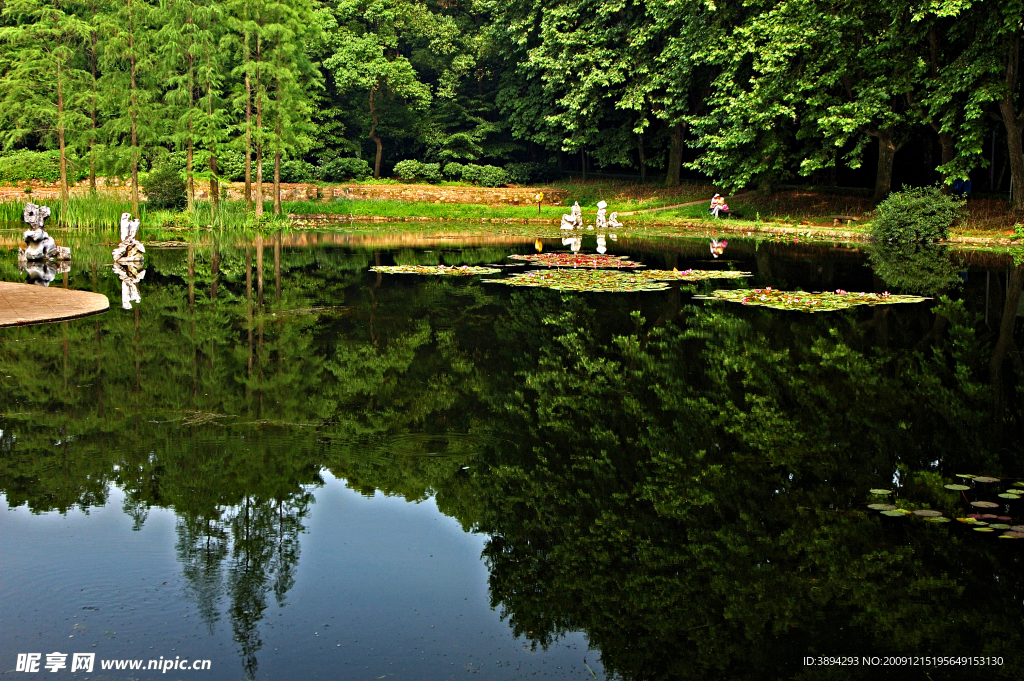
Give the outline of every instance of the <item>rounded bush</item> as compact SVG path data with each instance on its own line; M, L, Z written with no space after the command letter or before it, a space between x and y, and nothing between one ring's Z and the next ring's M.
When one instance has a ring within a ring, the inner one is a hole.
M463 172L465 167L463 164L455 162L450 162L444 166L443 171L444 175L451 180L456 181L463 179Z
M432 183L439 182L442 178L440 163L423 163L419 161L411 159L407 159L396 163L393 170L393 174L404 182L411 182L416 180L420 180Z
M229 150L223 150L217 154L217 171L222 180L235 182L244 181L245 173L245 155L243 151ZM208 154L203 160L205 165L195 168L200 171L208 169L209 165ZM256 165L254 157L251 163L251 175L255 182L256 170ZM272 162L269 167L272 178L273 167ZM265 177L269 166L264 165Z
M22 150L0 154L0 184L13 185L20 181L39 180L46 182L56 182L60 180L59 151L47 151L41 152ZM70 180L75 179L73 159L68 155Z
M282 162L281 167L281 181L288 183L300 183L311 182L314 178L317 169L312 164L305 161L296 159Z
M149 174L144 188L147 196L147 204L150 208L179 210L185 207L187 201L185 180L173 164L164 163L156 166Z
M322 165L317 173L320 179L329 182L338 182L351 179L362 180L372 175L371 169L367 160L356 158L336 158Z
M906 188L902 191L893 193L877 207L872 232L875 239L882 242L894 244L933 243L947 238L951 227L964 216L963 201L942 193L938 186L916 188Z
M490 165L486 165L481 167L478 183L483 186L492 187L497 187L507 185L510 181L509 174L503 169L499 167Z

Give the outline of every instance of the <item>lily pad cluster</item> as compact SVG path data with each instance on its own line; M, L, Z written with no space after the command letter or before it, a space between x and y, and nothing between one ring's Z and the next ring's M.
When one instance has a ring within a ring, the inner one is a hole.
M891 517L900 517L912 515L923 518L926 522L943 523L952 522L949 518L945 517L942 512L930 509L917 509L915 510L897 507L895 504L887 503L872 503L867 506L869 509L878 511L883 515ZM885 497L893 494L892 490L875 488L868 491L873 495Z
M536 287L564 291L623 292L656 291L668 289L668 284L648 277L641 277L639 272L625 272L617 270L577 269L552 269L550 270L536 270L514 274L504 279L485 279L484 282L520 287Z
M703 298L736 302L746 305L770 307L775 309L794 310L809 312L822 312L846 309L861 305L880 305L900 303L917 303L925 301L930 298L918 296L865 293L852 293L841 290L817 293L782 291L767 287L760 289L717 290L708 296L698 296Z
M981 533L993 533L999 530L1001 539L1024 539L1024 525L1012 525L1013 517L987 512L974 512L954 519ZM932 522L950 522L949 518L943 517L942 513L928 509L910 510L898 508L893 504L885 503L873 503L868 505L869 509L876 510L885 515L895 517L914 514ZM1024 495L1024 482L1017 481L995 496L1007 500L1002 503L980 499L967 502L976 511L986 511L999 508L1010 501L1020 500ZM966 491L988 491L978 485L994 485L1002 481L997 477L968 474L956 474L965 483L974 483L973 485L954 483L944 485L945 488L964 496L966 502ZM870 489L870 493L877 496L889 496L893 490L882 489Z
M501 269L490 267L471 266L419 265L403 265L399 266L372 266L369 271L391 274L409 274L443 276L470 276L499 273Z
M714 279L730 279L745 278L753 275L749 272L722 270L696 270L692 269L682 270L672 269L674 270L646 270L634 273L639 277L660 281L700 281Z
M514 254L507 257L514 260L521 260L537 266L585 268L626 268L633 269L643 267L643 264L629 260L627 256L618 256L603 254L589 254L556 252L554 253L520 254Z

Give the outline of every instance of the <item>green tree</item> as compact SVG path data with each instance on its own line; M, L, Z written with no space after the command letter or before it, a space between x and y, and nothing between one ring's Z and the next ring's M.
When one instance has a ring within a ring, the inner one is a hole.
M172 109L173 126L170 139L186 153L185 173L188 191L188 208L192 210L195 193L194 155L197 146L206 150L209 156L210 201L215 211L219 200L216 159L218 151L226 138L229 115L222 94L225 66L220 43L223 19L221 4L202 0L169 0L161 7L160 28L156 35L162 65L167 71L165 99Z
M337 89L341 92L352 90L366 94L370 123L367 135L375 144L374 177L379 179L383 152L383 140L380 134L382 101L400 98L409 102L414 109L425 110L432 98L430 86L422 81L403 49L408 50L410 41L425 39L439 52L450 51L455 31L450 22L434 14L421 2L414 0L347 0L334 5L333 22L326 25L329 55L324 61L324 66L331 71Z
M91 26L75 13L75 7L62 0L16 0L4 3L0 16L12 24L0 27L0 47L5 65L0 74L0 123L5 147L9 148L32 133L38 133L51 140L55 139L59 152L61 197L65 202L69 199L67 149L73 134L87 126L87 118L81 110L74 106L77 94L88 87L89 74L81 68L80 52L91 36Z
M157 105L158 95L155 58L152 46L154 20L152 16L153 7L142 0L115 0L98 20L104 37L102 59L103 74L100 83L106 117L104 132L118 152L116 169L128 169L131 177L131 199L134 216L139 214L139 169L145 150L158 139L163 121L163 110Z

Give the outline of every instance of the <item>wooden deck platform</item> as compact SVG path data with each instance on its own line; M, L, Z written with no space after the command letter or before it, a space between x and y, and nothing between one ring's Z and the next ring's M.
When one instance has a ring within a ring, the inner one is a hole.
M105 295L89 292L16 283L0 282L0 327L25 325L67 320L103 312L109 309L109 301Z

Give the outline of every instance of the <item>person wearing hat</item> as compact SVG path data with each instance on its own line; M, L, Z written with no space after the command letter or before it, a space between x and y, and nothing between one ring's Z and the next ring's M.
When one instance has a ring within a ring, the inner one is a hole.
M718 218L721 213L726 213L730 210L725 201L725 199L721 195L716 193L711 201L709 211L714 217Z

